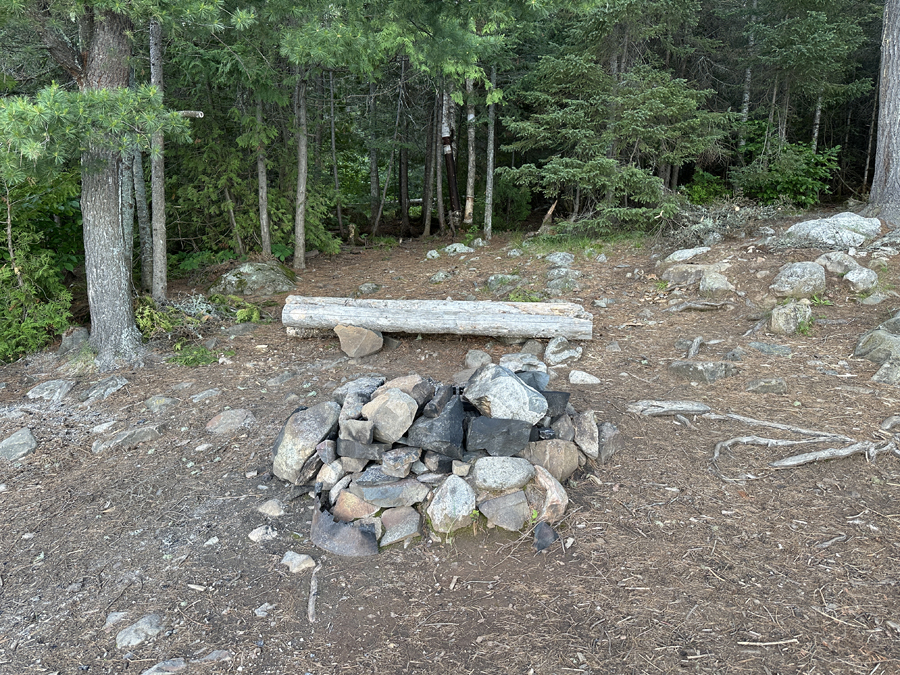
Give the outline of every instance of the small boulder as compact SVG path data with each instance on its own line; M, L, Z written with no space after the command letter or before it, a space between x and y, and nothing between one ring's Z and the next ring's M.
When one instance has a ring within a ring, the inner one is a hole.
M798 302L792 301L785 305L779 305L773 308L769 322L769 328L771 332L780 335L791 335L797 333L802 325L807 325L812 319L812 312L808 301L802 301Z
M735 375L737 371L735 364L729 361L713 362L685 361L678 360L671 363L669 367L670 372L686 379L693 381L705 383L712 383L718 380Z
M538 515L538 520L552 523L558 521L563 517L568 504L568 494L560 482L542 466L535 466L535 477L539 486L544 492L544 498L541 510Z
M289 572L295 574L315 567L315 562L308 554L300 554L289 550L284 555L280 563L288 567Z
M600 384L602 381L597 377L586 372L578 370L572 370L569 374L569 383L579 385L591 385Z
M616 454L624 449L624 438L617 426L611 423L605 422L599 425L599 455L601 462L605 464Z
M544 467L556 480L563 482L571 476L578 468L580 464L580 453L575 443L556 439L532 442L528 444L522 454L524 458L533 464Z
M798 299L824 294L826 287L825 271L822 266L814 262L798 262L784 265L775 277L772 284L769 288L776 297L788 297Z
M850 212L844 212L828 218L804 221L791 226L784 234L784 239L792 245L823 249L845 249L851 247L860 247L867 241L877 237L881 231L881 222L876 218L866 218Z
M532 513L524 492L520 490L515 492L486 500L479 505L478 509L487 519L489 524L511 531L519 531L529 520Z
M116 637L116 648L123 649L137 646L159 634L164 628L162 617L156 614L151 614L145 616L135 623L119 632Z
M37 448L37 443L29 429L25 428L17 431L8 437L0 443L0 458L13 462L23 458L33 452Z
M337 426L340 408L336 402L324 402L306 410L295 412L286 422L274 444L273 473L281 479L295 484L307 478L303 475L306 464L316 451L316 446L333 432Z
M762 393L787 394L787 386L786 381L782 378L761 378L755 379L749 382L746 391L753 393Z
M544 353L544 361L550 366L555 366L570 361L580 359L583 352L583 348L576 345L571 345L565 337L554 337L548 344Z
M381 517L381 521L384 531L379 543L383 547L403 541L408 541L415 537L421 537L421 517L418 511L408 505L385 510Z
M228 434L233 433L242 428L249 427L256 423L256 419L251 411L244 409L232 409L226 410L212 418L206 425L206 430L211 433L218 435Z
M284 265L276 262L248 262L225 274L211 287L210 292L225 295L272 295L294 291L296 286L296 274Z
M599 452L599 434L595 411L585 411L574 416L573 421L575 432L574 437L574 441L581 451L590 459L597 459Z
M475 406L485 416L508 419L519 419L534 425L545 416L547 409L547 401L538 391L526 385L509 370L500 366L489 364L477 370L470 379L465 391L465 398Z
M432 528L437 532L448 533L469 525L472 521L472 515L475 509L476 495L474 491L465 480L452 474L438 487L430 504L427 509L427 514L431 521Z
M374 429L373 433L375 440L390 444L396 442L405 434L412 424L418 409L417 401L399 389L391 388L362 407L362 414L374 423Z
M381 350L383 345L383 337L381 332L354 326L336 325L334 330L340 341L342 351L350 358L361 358L375 353Z
M485 457L477 460L472 471L475 485L477 489L497 492L521 488L534 477L534 468L529 460L518 457Z

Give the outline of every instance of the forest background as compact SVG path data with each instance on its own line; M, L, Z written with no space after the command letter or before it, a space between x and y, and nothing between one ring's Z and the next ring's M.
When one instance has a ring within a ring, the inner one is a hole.
M390 245L388 238L450 233L464 239L519 228L532 212L553 212L557 237L599 237L657 231L678 221L685 209L727 200L803 209L831 199L867 199L876 147L883 3L852 0L623 0L568 2L389 0L331 2L160 0L86 2L13 0L0 9L0 198L4 202L5 244L0 250L0 359L9 360L39 348L69 325L72 274L86 276L94 347L101 369L139 354L142 337L135 326L135 307L157 310L167 303L167 277L250 256L275 259L302 270L309 249L332 255L344 244Z

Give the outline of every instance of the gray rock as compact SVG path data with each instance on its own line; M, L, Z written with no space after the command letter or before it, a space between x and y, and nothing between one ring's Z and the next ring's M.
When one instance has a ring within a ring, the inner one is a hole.
M230 661L233 655L229 650L215 650L200 658L191 660L191 663L204 663L226 661Z
M347 397L364 398L366 403L371 397L375 390L385 382L385 378L374 375L369 376L363 376L347 382L334 390L333 395L334 399L338 404L343 405Z
M575 258L573 254L565 252L554 252L546 256L545 260L555 267L568 267L574 262Z
M167 397L162 395L155 395L146 400L144 404L151 413L158 414L165 412L174 407L180 403L179 399Z
M324 464L329 464L337 459L336 442L331 440L326 440L317 444L315 451L320 460Z
M616 425L604 421L599 427L599 440L600 450L599 455L601 462L605 464L616 454L624 449L624 438Z
M182 658L177 658L173 659L169 659L158 663L153 666L152 667L141 672L141 675L165 675L171 673L176 673L184 670L187 666L187 662Z
M381 289L381 285L371 282L367 282L362 284L358 288L358 292L365 295L370 294L376 293Z
M431 260L437 259L440 257L440 253L436 250L429 250L426 254L426 259Z
M381 520L384 531L379 543L383 547L402 541L408 541L415 537L421 537L421 516L414 508L406 506L387 509L381 516Z
M556 419L551 425L551 429L555 432L556 438L567 441L574 441L575 435L575 428L571 418L568 414L563 414Z
M211 288L209 292L226 295L272 295L289 292L295 290L296 284L296 274L287 267L275 262L266 262L262 263L248 262L222 276Z
M518 275L502 274L493 274L488 277L485 285L488 290L492 292L498 292L517 285L522 282L522 277Z
M286 422L274 444L273 451L273 473L281 479L295 484L308 480L312 467L308 467L309 476L305 476L304 468L315 452L318 444L333 432L337 425L340 408L336 402L324 402L306 410L295 412Z
M548 403L547 416L554 418L566 413L571 395L569 392L549 391L545 391L544 395Z
M581 451L590 459L597 459L599 452L599 434L595 411L585 411L574 416L573 421L575 432L574 437L574 441Z
M264 384L268 387L275 387L280 386L297 377L298 373L292 370L286 370L266 380Z
M390 484L371 486L359 485L357 481L353 481L350 486L349 491L369 503L382 508L387 508L403 506L411 506L426 499L430 491L429 487L412 477L408 477Z
M338 495L334 503L333 515L336 520L342 522L348 522L373 515L380 510L378 506L367 502L349 490L343 490Z
M432 451L427 451L422 461L428 471L438 473L446 474L451 472L452 468L452 458Z
M341 492L348 488L352 480L352 475L344 475L329 491L329 501L331 504L335 504ZM345 471L346 469L346 464L342 461Z
M420 410L423 408L426 403L432 399L435 394L435 385L433 381L424 378L417 374L413 374L395 378L386 382L372 393L373 400L389 389L398 389L412 397L416 402Z
M662 260L663 264L669 264L680 263L707 252L712 249L708 246L677 250Z
M707 272L702 275L699 286L699 292L702 296L713 300L723 298L728 296L735 291L735 288L724 275L714 272Z
M213 398L221 394L221 390L217 388L212 388L203 391L197 394L190 396L191 401L196 403Z
M463 421L464 417L463 406L460 397L454 396L444 407L437 417L431 418L423 416L416 420L409 429L408 438L409 443L413 446L444 455L456 459L462 459L462 448L464 436Z
M577 370L572 370L569 374L569 383L579 385L589 385L600 384L602 381L595 376L583 371Z
M374 438L374 422L370 420L344 419L339 419L339 440L351 440L364 445L368 445L372 443Z
M520 352L533 355L534 356L540 358L546 349L540 340L534 339L529 339L521 346Z
M478 506L478 510L487 518L489 524L511 531L519 531L529 520L532 513L524 492L520 490L515 492L484 501Z
M88 341L90 336L88 330L83 327L75 327L69 329L63 335L60 346L57 351L57 355L61 356L67 354L81 350L82 345Z
M266 541L271 541L278 538L277 531L269 525L264 525L256 528L248 534L248 538L255 543L258 543Z
M451 475L438 487L430 504L427 509L427 513L434 531L442 533L448 533L467 526L472 523L472 514L475 509L476 495L474 491L465 480L457 476Z
M554 478L543 466L535 466L535 477L538 485L545 492L541 510L538 515L538 520L552 523L559 521L563 517L569 501L567 493L560 482Z
M535 425L547 412L547 401L538 391L526 385L509 370L500 366L489 364L477 370L470 379L465 391L465 398L469 401L485 416L508 419L519 419Z
M380 351L383 345L383 337L380 331L374 331L364 328L354 326L338 325L333 329L340 341L342 351L350 358L362 358Z
M128 384L128 380L119 375L113 375L102 380L96 383L78 396L79 400L88 404L98 400L104 400L112 394Z
M877 381L888 384L897 384L900 380L900 372L896 372L900 363L900 316L895 316L859 338L854 353L855 357L864 358L884 368L876 373Z
M345 471L341 460L337 459L329 463L324 463L316 476L315 481L316 484L321 483L323 491L329 491L343 478Z
M306 554L300 554L289 550L284 555L279 564L287 566L290 573L295 574L315 567L315 562L312 557Z
M580 453L575 443L556 439L532 442L528 444L522 454L524 458L533 464L544 467L557 480L562 482L569 478L578 468L580 463L579 459Z
M346 459L351 459L380 461L386 451L390 449L391 445L376 443L364 444L350 439L338 438L336 445L336 454L340 457Z
M283 503L277 499L271 499L258 506L256 510L260 513L270 518L278 518L284 515L285 511Z
M472 473L476 489L497 492L521 488L534 477L534 468L528 460L520 457L486 457L475 461Z
M454 243L444 247L443 251L448 254L454 254L471 253L475 252L475 250L461 243Z
M499 365L515 373L528 372L547 372L547 365L536 356L527 352L519 352L503 355L500 360Z
M792 353L790 346L759 342L750 342L747 346L766 355L773 356L790 356Z
M890 356L881 366L876 373L872 376L871 380L875 382L892 385L900 384L900 357L894 356Z
M574 281L582 277L582 271L571 269L567 267L556 267L547 271L546 276L548 280L552 280L564 278Z
M860 266L849 271L844 275L844 279L850 286L853 291L858 292L866 292L876 287L878 283L878 275L874 270Z
M400 439L409 429L413 422L418 409L417 401L401 390L392 388L388 390L362 407L362 414L374 423L374 439L384 443L393 443Z
M464 477L468 476L472 467L469 463L454 459L452 462L452 473L457 476Z
M44 399L55 403L60 401L65 397L75 384L74 382L65 380L51 380L41 383L30 390L24 395L30 399Z
M346 472L355 474L363 471L371 460L346 457L340 459Z
M116 637L116 648L123 649L137 646L159 634L164 628L162 617L156 614L151 614L145 616L135 623L119 632Z
M814 262L798 262L784 265L775 277L772 284L769 288L776 297L788 297L798 299L807 298L824 293L826 288L825 270L822 266Z
M443 409L446 404L454 397L454 388L450 386L441 385L436 388L434 396L423 408L422 413L425 417L437 417Z
M224 434L230 434L242 428L247 428L256 424L256 419L251 411L244 409L231 409L222 412L211 419L206 425L206 430L211 433L219 435Z
M733 363L725 361L718 362L682 361L673 361L669 366L669 371L674 374L689 380L706 383L711 383L723 378L730 377L736 374L737 370Z
M398 478L387 474L383 470L381 464L372 464L367 467L365 471L354 477L353 484L362 487L375 487L393 484L398 482Z
M822 255L816 259L816 263L822 266L829 272L833 274L843 275L850 271L860 266L857 260L842 251L833 251Z
M725 354L724 358L729 361L735 362L739 362L743 361L744 357L746 356L746 352L742 348L738 347L731 350Z
M769 322L769 328L771 332L780 335L791 335L797 333L801 325L810 323L812 319L812 313L809 303L804 301L798 302L792 301L785 305L778 305L773 308Z
M539 392L543 392L549 384L550 378L550 372L527 371L523 371L515 374L525 385Z
M672 265L660 275L662 280L667 281L674 285L692 285L700 281L705 273L722 273L729 267L729 263L719 263L706 265L683 263Z
M477 248L487 247L489 245L486 241L479 237L474 239L471 243L472 247Z
M37 448L37 443L29 429L24 428L15 432L0 443L0 458L4 459L11 462L19 460L33 452Z
M583 288L577 280L581 273L575 273L570 270L566 270L571 274L565 274L549 280L546 286L547 294L553 297L557 297L567 293L580 291Z
M754 393L762 393L787 394L787 386L786 381L782 378L761 378L755 379L749 382L746 391Z
M161 432L162 426L157 424L143 426L126 430L119 433L111 439L106 441L96 441L92 447L92 453L99 454L107 450L119 448L128 448L133 447L141 443L157 440L162 436Z
M507 457L518 455L522 451L529 441L532 424L521 420L506 419L477 416L469 422L466 440L466 447L468 451L485 450L492 456Z
M481 350L472 349L467 352L465 359L465 368L470 369L476 369L482 366L492 363L492 359L489 354Z
M878 236L881 231L881 224L877 218L865 218L853 213L845 212L828 218L804 221L791 226L784 234L784 239L794 245L799 245L814 248L826 248L843 249L862 246L865 242Z
M221 328L227 338L232 339L236 337L244 336L254 334L259 325L251 322L245 322ZM207 348L212 349L216 346L214 342L212 346Z
M421 448L413 447L403 447L385 452L382 458L382 470L386 475L398 478L403 478L409 475L412 464L419 460L421 453Z
M566 338L562 337L554 337L548 344L544 353L543 360L550 366L554 366L559 365L568 361L580 359L583 352L583 348L579 346L570 344Z
M430 277L429 281L433 284L436 284L444 282L452 278L452 274L445 270L441 270L436 273Z

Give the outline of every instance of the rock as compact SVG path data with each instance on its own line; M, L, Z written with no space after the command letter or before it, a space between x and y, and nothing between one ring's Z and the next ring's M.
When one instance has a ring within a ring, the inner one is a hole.
M874 270L860 266L847 272L843 278L850 286L853 291L858 292L866 292L876 287L878 283L878 275Z
M249 533L248 536L254 543L258 543L273 540L277 538L277 531L269 525L264 525L256 528Z
M528 443L532 424L521 420L505 419L479 416L472 419L469 423L466 439L466 447L467 451L486 450L491 456L506 457L518 455Z
M295 412L286 422L274 444L273 451L273 473L281 479L295 484L308 480L309 476L304 476L304 467L315 452L316 446L334 431L337 425L340 408L336 402L324 402L306 410Z
M380 331L376 331L354 326L338 325L333 329L340 341L342 351L350 358L361 358L378 352L383 347L383 337Z
M315 481L316 484L321 483L323 491L329 491L343 478L345 471L341 460L335 460L328 463L324 463L316 476Z
M546 275L548 280L552 280L564 278L574 281L582 277L582 271L571 269L567 267L556 267L547 271Z
M460 397L455 396L444 406L441 412L437 417L431 418L423 416L416 420L409 429L408 440L410 445L418 447L457 459L462 459L464 433L463 418L464 420L463 406Z
M784 265L775 277L772 284L769 288L776 297L788 297L798 299L824 294L826 287L825 271L822 266L814 262L798 262Z
M452 254L471 253L475 252L474 249L469 247L464 244L460 243L454 243L444 247L443 251L448 254Z
M532 442L528 444L522 454L524 458L533 464L541 466L548 470L556 480L563 482L571 476L579 467L579 458L580 454L578 448L574 443L557 439Z
M211 419L206 425L206 430L211 433L219 435L233 433L242 428L246 428L252 426L256 423L256 419L251 411L244 409L231 409L222 412Z
M864 358L885 368L876 373L877 381L887 384L897 384L900 380L900 373L895 373L900 362L900 316L895 316L860 337L854 351L854 357Z
M523 251L517 248L511 248L507 253L507 257L513 258L518 257L522 257L520 256L524 255Z
M754 393L762 393L787 394L787 386L786 381L782 378L762 378L760 379L755 379L749 382L746 391Z
M426 510L434 531L442 533L448 533L471 524L475 506L476 496L474 491L465 480L457 476L451 475L437 488L431 503Z
M426 499L430 491L428 487L412 477L408 477L387 485L373 486L366 486L360 485L355 481L351 483L349 491L368 502L381 508L387 508L403 506L411 506Z
M486 241L479 237L474 239L471 243L472 247L477 248L487 247L489 245Z
M429 250L426 254L426 259L431 260L437 259L441 256L437 250Z
M334 505L333 512L334 518L343 522L350 522L357 519L373 515L379 511L379 507L367 502L358 496L347 490L340 492Z
M725 354L724 358L729 361L736 362L742 362L746 354L745 350L739 347L731 350Z
M374 439L374 422L370 420L339 419L339 436L338 440L348 440L353 441L359 444L368 445L372 443Z
M421 448L415 447L403 447L385 452L382 458L382 471L389 476L399 478L404 478L409 474L412 464L419 460L421 453Z
M541 357L545 350L543 343L539 340L533 338L526 341L521 347L520 352L532 355L539 358Z
M97 400L104 400L112 394L128 384L128 380L119 375L114 375L99 381L89 388L78 397L80 401L89 404Z
M523 371L515 374L525 385L539 392L543 392L549 384L550 378L549 372L527 371Z
M421 516L414 508L407 506L386 509L381 518L384 533L380 540L380 546L384 547L402 541L408 541L415 537L421 537Z
M322 511L318 503L314 509L310 530L310 539L319 548L342 556L361 557L374 555L378 554L378 547L375 528L372 524L353 525L337 521L326 511Z
M29 429L24 428L15 432L0 443L0 458L13 462L23 458L33 452L37 448L37 443Z
M276 262L248 262L225 274L211 287L210 293L226 295L258 295L267 296L294 291L296 286L296 274L289 268Z
M362 407L362 414L374 423L374 439L381 442L391 444L400 439L409 429L413 422L418 409L418 402L407 394L398 389L388 389L388 390Z
M729 263L719 263L707 265L680 263L671 266L661 275L661 279L669 282L674 285L692 285L700 281L705 273L722 273L729 267Z
M798 302L792 301L785 305L778 305L773 308L769 322L769 328L773 333L781 335L791 335L797 333L802 325L808 325L812 319L812 312L808 302Z
M335 441L328 440L320 442L316 447L315 451L320 461L324 464L329 464L337 459L336 445L337 445Z
M284 555L280 563L288 567L290 573L296 574L315 567L315 562L312 557L306 554L300 554L289 550Z
M435 386L433 382L424 378L417 374L413 374L396 378L386 382L372 393L373 400L391 388L398 389L412 397L417 404L420 411L426 403L432 399L435 393Z
M111 612L107 617L103 626L103 630L107 631L115 625L119 623L127 617L128 613L123 611L118 612Z
M246 322L224 327L221 329L229 339L253 334L259 326L257 324L250 322ZM209 349L214 348L215 344L214 342L213 347L208 347Z
M555 275L547 282L546 289L549 296L556 297L571 292L576 292L582 289L581 284L576 280L582 275L578 271L566 269L564 271Z
M52 380L41 383L30 390L24 395L30 399L44 399L55 403L61 401L75 385L75 382L64 380Z
M534 468L529 460L519 457L486 457L475 461L472 473L476 489L497 492L521 488L534 477Z
M215 650L198 659L191 660L191 663L205 663L225 661L231 660L232 656L233 656L231 652L227 650Z
M574 437L574 441L581 451L590 459L596 459L599 454L599 432L594 411L585 411L576 415L573 419L573 423L575 431Z
M81 327L74 327L69 329L63 334L60 346L56 352L59 357L73 352L80 351L82 345L89 340L89 332L87 328Z
M735 287L728 280L724 275L714 272L707 272L702 275L699 286L699 293L704 297L714 300L726 297L735 291Z
M470 379L465 391L465 398L470 402L484 415L496 418L519 419L535 425L547 412L547 401L538 391L526 385L509 370L500 366L489 364L477 370Z
M519 352L502 356L499 365L517 374L524 372L547 372L547 365L536 356L526 352Z
M459 460L452 460L452 474L460 477L464 477L468 476L471 470L472 465L466 462Z
M162 395L155 395L146 400L144 404L151 413L158 414L165 412L174 407L181 401L175 398L166 397Z
M522 276L511 274L491 274L488 278L485 284L486 288L492 292L497 292L508 289L513 286L517 286L522 280Z
M871 380L875 382L892 385L896 385L900 380L900 357L892 356L882 364L878 371L872 376Z
M428 451L422 460L427 470L431 472L446 474L450 473L452 470L452 459L445 455L430 451Z
M828 218L805 221L793 225L784 233L783 238L792 245L813 248L826 248L843 249L862 246L865 242L878 236L881 231L881 224L877 218L865 218L853 213L845 212Z
M341 492L349 486L352 480L352 475L345 475L330 489L328 495L330 504L334 505L338 499ZM346 471L346 464L342 462L342 463Z
M510 531L519 531L531 517L531 511L524 492L520 490L515 492L484 501L478 506L478 510L486 517L489 523Z
M141 675L165 675L169 673L176 673L181 671L187 667L187 662L182 658L177 658L173 659L169 659L158 663L153 666L152 667L141 672Z
M449 271L441 270L436 273L430 277L429 281L433 284L437 284L448 280L453 277Z
M624 439L617 426L611 423L605 422L599 425L599 456L602 463L606 463L617 453L624 449Z
M548 403L547 415L552 418L558 417L566 412L571 395L569 392L545 391L544 395Z
M470 369L476 369L482 366L492 363L492 359L489 354L481 350L472 349L467 352L465 359L465 368Z
M545 260L550 263L554 267L569 267L574 262L575 258L573 254L565 252L554 252L546 256Z
M385 382L385 378L373 375L371 376L363 376L347 382L335 389L333 393L334 399L339 405L344 405L347 398L361 398L368 402L375 390Z
M92 447L92 453L99 454L110 449L133 447L141 443L159 439L162 435L161 433L162 425L148 425L126 430L119 433L111 439L106 441L96 441Z
M197 403L217 396L221 394L221 390L217 388L212 388L203 391L197 394L190 396L191 402Z
M575 428L569 415L563 414L558 417L549 427L555 432L555 438L567 441L573 441L575 434Z
M156 614L151 614L145 616L135 623L119 632L116 637L116 648L123 649L137 646L159 634L164 628L162 621L162 617Z
M362 284L358 288L358 292L365 295L372 294L377 292L381 289L381 285L371 282L367 282Z
M716 362L682 361L678 360L672 362L669 366L669 371L674 374L689 380L705 383L712 383L718 380L735 375L738 370L733 363L726 361Z
M554 337L548 344L544 353L543 359L548 365L553 366L559 365L567 361L580 359L583 351L582 347L570 344L566 338L562 337Z
M381 461L385 452L391 448L390 444L365 444L349 439L339 438L336 445L336 454L342 458L349 459Z
M282 516L285 514L284 505L277 499L271 499L258 506L256 510L260 513L270 518L277 518Z
M595 376L580 370L572 370L569 374L569 383L579 385L589 385L600 384L601 380Z
M373 487L393 484L398 482L398 478L385 473L381 464L372 464L367 467L365 471L358 475L354 476L353 484L362 487Z
M792 353L790 346L767 343L757 342L750 342L748 346L761 353L771 356L790 356Z
M822 266L829 272L833 274L842 275L860 266L856 259L841 251L833 251L822 255L814 261Z
M341 458L342 464L346 472L355 474L363 471L371 460L355 458L344 457Z
M665 258L662 262L664 264L669 264L680 263L707 252L712 249L707 246L688 249L677 250Z
M454 387L442 385L437 388L434 397L422 408L422 414L426 417L437 417L441 412L445 406L454 396Z
M568 495L561 483L542 466L535 466L535 477L539 486L545 493L541 510L538 515L538 520L552 523L562 519L568 504Z
M541 521L535 526L534 533L534 547L537 553L544 550L559 539L559 535L547 522Z

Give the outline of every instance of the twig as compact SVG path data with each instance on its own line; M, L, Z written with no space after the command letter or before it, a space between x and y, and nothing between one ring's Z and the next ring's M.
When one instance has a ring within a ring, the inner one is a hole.
M803 435L821 437L827 437L830 439L846 441L855 444L856 440L842 435L824 431L806 429L800 427L750 418L732 413L721 415L713 413L707 413L703 415L706 419L719 420L723 420L730 419L742 422L754 426L763 426L796 433Z
M779 641L765 642L756 642L740 641L735 644L743 646L755 646L760 647L775 646L796 643L800 642L795 638L791 638L793 639Z
M307 615L309 623L313 624L316 620L316 601L318 593L318 585L317 574L323 565L320 562L314 569L311 576L308 602Z
M823 616L843 625L854 627L865 628L865 626L861 624L855 622L851 623L841 620L826 613L816 608L817 607L810 606L810 609Z
M778 469L785 468L791 468L814 462L851 456L856 454L867 453L874 448L874 444L870 442L859 442L842 448L830 448L816 452L806 453L789 457L769 463L770 467Z
M731 306L735 303L727 302L690 301L686 301L667 308L662 311L669 312L678 312L687 310L706 311L719 309L726 306Z
M768 320L768 318L764 318L759 321L752 327L741 336L746 337L761 330L764 327Z
M699 353L700 347L703 343L703 339L702 336L696 336L693 340L687 352L686 357L687 359L691 359Z

